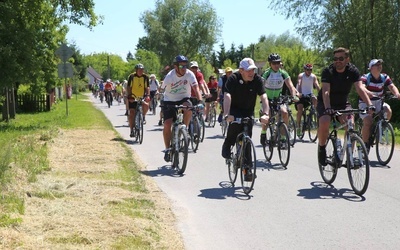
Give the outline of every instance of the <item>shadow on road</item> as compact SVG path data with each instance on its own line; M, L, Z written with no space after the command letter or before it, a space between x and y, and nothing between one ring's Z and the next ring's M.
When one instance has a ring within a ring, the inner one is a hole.
M278 170L282 171L286 170L286 169L282 167L281 163L273 163L269 162L264 159L258 159L256 165L258 170L260 169L261 171L268 170Z
M305 199L344 199L349 201L358 202L362 202L366 200L366 198L365 197L354 194L353 190L345 188L346 189L336 189L333 185L329 185L323 182L317 182L310 182L311 188L301 189L297 190L299 192L297 196L302 197Z
M377 161L370 161L370 167L376 168L389 169L392 167L389 165L385 165L387 166L382 165Z
M230 197L236 198L242 200L248 200L253 196L249 195L246 195L246 194L242 192L242 188L240 186L236 187L233 185L228 181L223 181L219 183L220 188L214 188L204 189L200 190L201 193L197 196L199 197L203 197L209 199L226 199ZM240 183L240 180L236 180L239 181Z
M175 170L169 165L164 165L164 166L157 168L159 169L151 170L143 170L139 172L143 174L152 177L160 177L165 176L176 177L180 177L184 176L184 174L182 175L177 174Z
M216 135L212 136L206 136L205 139L224 139L224 136L220 135Z

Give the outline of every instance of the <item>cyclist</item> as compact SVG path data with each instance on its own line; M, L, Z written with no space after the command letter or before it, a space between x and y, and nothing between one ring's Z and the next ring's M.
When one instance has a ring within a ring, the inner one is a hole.
M144 72L144 68L143 64L136 64L135 67L135 73L130 74L128 78L127 91L127 96L129 103L129 119L130 133L130 137L134 137L135 118L136 114L136 108L138 103L136 99L141 97L146 96L144 102L142 102L143 114L143 123L146 123L145 117L149 107L148 103L149 101L149 80L148 76Z
M222 121L223 109L224 91L224 87L226 82L230 75L232 75L233 71L231 67L226 67L225 70L225 74L222 76L220 78L218 82L218 100L220 105L221 113L219 114L218 121L220 124Z
M198 64L196 61L191 61L190 64L190 69L194 74L198 83L199 88L202 93L207 97L208 97L210 93L207 85L205 82L203 74L200 72ZM191 94L191 99L190 99L193 105L197 105L201 100L202 102L202 98L198 99L194 90L193 88Z
M111 79L107 79L105 86L104 84L104 87L105 97L107 101L109 97L111 101L111 105L112 105L113 97L112 98L113 85L111 81Z
M150 86L150 101L152 101L156 94L160 85L159 84L158 80L156 78L155 74L151 74L150 77L149 88ZM151 105L150 107L150 112L151 110ZM155 106L154 108L156 108Z
M174 109L166 108L170 105L179 105L192 106L190 99L192 89L193 89L199 101L202 98L196 78L193 72L187 69L188 67L188 60L184 55L179 55L174 58L173 64L174 68L167 73L160 88L164 89L164 105L163 109L164 123L163 135L165 147L165 152L164 159L167 163L171 161L169 152L171 141L173 118L177 116ZM191 119L192 111L189 109L184 109L184 117L183 117L185 125L188 126Z
M258 95L260 96L263 110L269 111L269 106L267 97L261 76L255 73L256 66L254 62L251 58L245 58L240 62L239 71L232 74L228 79L225 85L224 94L224 118L227 122L231 122L236 118L253 117L256 100ZM230 151L231 146L235 144L237 136L243 131L243 127L236 123L231 123L228 128L227 135L222 146L222 157L230 159ZM262 114L260 119L262 123L267 123L269 118L268 115L268 111ZM251 172L247 170L246 181L251 181L253 177ZM248 132L250 137L252 136L252 125L251 125ZM246 154L250 154L252 152L245 152ZM251 159L251 157L246 157L247 159Z
M385 86L389 89L393 95L400 99L399 89L394 85L390 77L386 74L382 73L382 67L383 59L372 59L369 63L369 67L370 73L364 74L361 78L362 83L366 88L367 93L372 103L376 108L376 112L379 112L381 107L381 98L384 94ZM369 152L370 147L368 139L369 138L373 121L371 114L360 114L360 116L363 120L362 134L362 138ZM392 115L392 111L390 107L387 103L383 103L383 107L385 111L387 119L390 120ZM365 109L368 105L361 99L359 99L359 109Z
M298 92L294 86L289 75L285 70L281 68L281 63L282 61L280 55L275 53L273 53L268 56L268 60L270 68L266 70L262 76L264 80L264 84L269 101L273 100L281 95L284 84L287 86L295 100L297 99ZM262 128L260 138L260 143L265 146L266 143L266 133L267 125L262 123ZM286 106L282 104L280 111L282 115L283 120L287 125L289 119L288 112Z
M127 97L127 80L124 80L122 84L123 88L124 98L124 102L126 109L126 111L124 115L127 116L128 116L129 107L129 103Z
M205 117L206 117L205 121L207 122L209 112L211 105L211 103L216 101L217 99L217 92L218 82L216 81L216 77L213 75L212 74L209 78L209 82L207 84L208 90L209 88L210 95L205 101L206 104L205 109Z
M321 76L322 87L318 93L316 110L319 118L318 135L319 139L318 154L319 163L323 166L327 166L326 159L326 144L329 133L329 128L331 120L330 115L334 113L335 110L342 109L351 108L348 98L351 88L354 85L358 94L367 105L369 110L368 112L372 114L375 108L369 98L365 89L362 84L359 71L356 66L350 63L349 54L349 50L343 47L339 47L333 51L333 63L324 69ZM346 122L345 117L339 117L339 121L342 123Z
M116 83L115 90L116 94L115 98L116 98L119 103L121 99L120 99L123 95L123 87L119 81L120 80L116 80L115 83Z
M313 92L313 88L317 89L318 92L320 89L319 83L316 75L312 73L313 68L313 64L306 64L303 66L304 72L298 75L298 82L296 87L298 92L300 93L300 97L299 101L295 103L295 107L297 111L297 132L298 136L301 132L300 127L301 118L305 107L307 107L310 103L316 108L317 99ZM310 101L309 96L312 96Z

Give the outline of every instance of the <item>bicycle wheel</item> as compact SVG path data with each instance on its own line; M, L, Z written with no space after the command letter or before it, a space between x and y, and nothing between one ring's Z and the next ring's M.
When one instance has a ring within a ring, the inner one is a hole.
M256 153L255 148L253 143L249 137L245 137L243 141L243 145L241 155L239 162L241 170L241 180L242 188L245 194L249 194L252 191L256 177Z
M321 176L325 183L329 184L333 183L336 178L339 162L338 164L337 150L334 138L328 138L328 141L326 145L326 159L327 165L325 166L321 166L323 165L319 164L319 169Z
M141 112L139 111L137 111L135 120L136 120L135 128L136 132L136 142L139 142L137 143L142 144L143 140L143 117Z
M227 120L222 120L221 125L221 129L222 135L225 139L226 131L227 133L228 123L225 121Z
M289 113L289 118L287 127L288 129L289 138L290 146L294 146L294 145L296 141L296 124L294 119L291 113Z
M300 133L299 132L298 137L301 141L304 138L305 132L307 128L307 121L306 110L304 110L302 115L301 118L300 125L300 129L299 127Z
M352 147L346 147L347 157L347 170L350 183L354 192L359 195L363 195L366 191L368 187L369 181L369 165L368 154L365 146L362 140L358 135L354 134L350 134L350 138Z
M230 159L226 159L226 163L228 167L228 173L230 181L233 187L237 178L238 168L236 155L234 155L233 150L233 148L238 148L236 147L231 147L231 157Z
M278 125L277 134L277 146L279 158L282 165L286 170L289 162L290 156L290 142L288 129L285 123L281 123Z
M387 165L390 161L393 155L395 143L395 137L393 128L391 124L387 122L383 122L377 126L376 137L376 152L377 158L380 164L384 166Z
M198 117L199 127L199 132L200 130L199 134L200 142L203 142L205 135L205 122L202 114L200 112Z
M214 127L216 122L216 110L214 106L212 106L210 112L209 110L209 115L208 119L209 123L209 127Z
M317 132L318 128L318 121L317 114L313 111L311 111L308 116L307 126L308 128L308 132L309 138L311 142L315 142L317 140L318 134Z
M157 101L155 97L153 97L152 100L151 104L152 108L152 111L153 115L157 115L156 114Z
M272 138L273 133L273 129L271 125L267 127L266 134L266 145L263 145L263 149L264 155L266 159L266 160L270 162L272 158L274 145L275 143L273 136Z
M172 165L176 170L178 174L182 174L185 172L187 164L188 154L188 136L185 128L184 127L180 127L178 133L178 150L175 150L174 152L172 161Z
M193 133L192 148L195 153L198 149L200 141L201 132L200 123L198 117L194 117L193 120Z

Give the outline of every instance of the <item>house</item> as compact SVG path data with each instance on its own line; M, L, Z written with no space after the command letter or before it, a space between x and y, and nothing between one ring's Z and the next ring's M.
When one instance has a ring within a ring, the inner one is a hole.
M89 89L92 89L92 85L95 83L99 83L97 82L102 81L102 76L98 73L90 66L87 69L87 74L88 80L89 78L88 85Z

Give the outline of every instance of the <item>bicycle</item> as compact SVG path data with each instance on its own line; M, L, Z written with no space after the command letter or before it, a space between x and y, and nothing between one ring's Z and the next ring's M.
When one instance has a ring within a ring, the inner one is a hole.
M312 104L312 95L306 95L307 99L307 105L303 105L304 107L302 117L302 121L300 121L300 134L298 135L299 139L303 139L306 131L308 131L309 138L311 142L315 142L317 140L318 134L317 136L318 122L317 113L314 106Z
M112 95L112 91L110 90L105 90L105 94L106 104L107 102L109 109L112 104L113 99Z
M152 111L153 115L156 115L157 102L157 94L154 94L152 98L151 96L150 105L150 110Z
M144 98L136 98L137 103L135 111L135 118L134 135L135 139L136 137L136 142L139 142L139 144L142 144L143 140L143 136L144 134L143 129L144 131L143 114L142 103L144 100Z
M371 127L370 135L368 140L370 147L376 146L376 154L378 161L382 166L386 166L390 161L393 155L395 143L395 136L394 132L393 127L390 122L386 119L384 109L384 100L397 99L397 97L390 95L379 97L381 100L380 112L374 114L373 119L373 124ZM361 128L364 121L358 116L357 123L357 127L359 132L361 133Z
M290 140L288 128L286 124L283 120L280 110L281 106L286 103L288 96L281 96L270 101L269 100L270 112L270 118L268 123L268 127L266 131L266 141L265 145L262 145L265 158L269 162L271 162L274 147L277 147L279 158L283 168L287 169L290 157Z
M285 103L288 113L288 124L287 124L290 140L290 145L293 147L296 141L296 123L291 110L290 105L293 104L293 98L290 96L288 96Z
M198 112L198 107L197 105L189 109L193 110L192 111L192 116L190 121L188 130L190 139L190 142L193 152L196 152L198 148L199 144L201 140L201 136L202 130L200 122L200 116L202 116L202 114Z
M172 168L176 170L178 174L182 175L186 170L188 155L188 136L186 126L183 122L183 116L182 109L187 108L191 108L190 106L178 105L167 105L169 106L160 105L160 107L164 107L168 109L174 109L176 113L172 127L171 146L171 150L169 151L170 157L172 160Z
M216 103L215 101L212 101L210 105L209 112L207 118L208 123L208 127L214 127L216 123L217 116Z
M231 147L231 155L230 159L226 159L226 164L228 167L228 172L230 180L233 186L237 178L238 171L240 168L241 176L241 182L243 191L245 194L249 194L253 188L256 176L256 154L255 147L248 133L249 127L253 122L253 118L249 117L244 118L236 118L232 123L244 125L244 129L236 138L235 145ZM249 176L253 177L247 180L245 179Z
M222 133L222 137L223 135L224 139L229 125L223 118L220 124Z
M333 183L336 178L340 166L341 168L345 153L346 155L346 161L344 165L347 169L348 176L350 184L354 192L358 195L363 195L367 190L369 182L369 161L366 147L363 141L354 128L352 118L354 113L360 113L365 112L365 110L359 109L349 109L347 110L337 110L331 116L333 127L328 137L326 144L326 166L319 164L319 171L325 183L329 184ZM342 147L341 141L338 137L337 132L339 129L347 127L344 137L344 142ZM345 124L341 124L338 126L336 118L343 114L347 114L347 120Z

